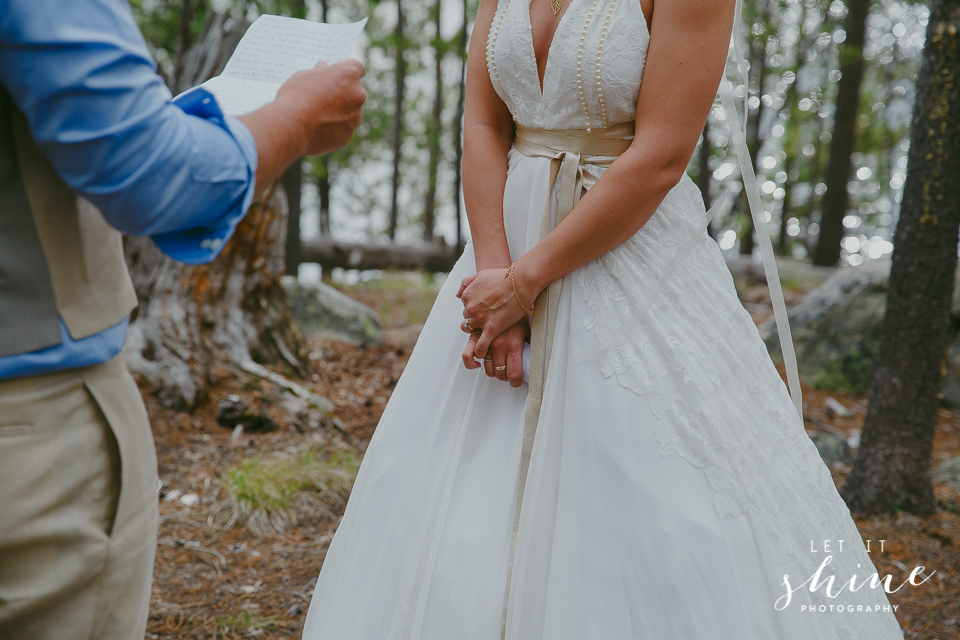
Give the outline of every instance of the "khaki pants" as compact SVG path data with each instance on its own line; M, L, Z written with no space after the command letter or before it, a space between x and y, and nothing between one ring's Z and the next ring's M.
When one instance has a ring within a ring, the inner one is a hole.
M0 640L142 640L146 624L157 530L157 467L152 435L139 391L119 356L101 365L21 379L0 381Z

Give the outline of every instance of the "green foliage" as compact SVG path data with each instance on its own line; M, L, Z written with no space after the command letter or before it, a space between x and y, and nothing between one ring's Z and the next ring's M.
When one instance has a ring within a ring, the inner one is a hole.
M914 79L918 70L927 9L914 3L891 0L878 0L867 23L866 42L862 50L844 45L843 19L847 13L843 3L829 0L770 0L745 0L743 16L753 52L764 39L764 82L752 82L750 90L752 127L758 127L760 140L755 157L763 190L764 209L773 215L767 230L772 234L789 227L785 252L803 257L816 238L833 126L834 105L841 56L861 55L865 62L853 170L849 185L850 199L842 264L890 254L893 223L902 191ZM715 108L710 120L713 138L711 168L735 167L727 125ZM725 215L723 208L713 226L718 233L730 228L739 234L747 222L737 217L744 209ZM736 81L739 75L731 69L728 75ZM721 190L714 184L714 198Z
M839 361L824 364L812 373L811 384L818 389L828 391L836 391L848 394L862 394L868 392L872 374L875 354L867 355L860 353L848 353Z
M758 175L762 183L774 183L779 189L764 191L765 209L772 214L770 233L777 234L780 213L794 221L786 250L802 254L815 237L821 191L828 158L838 69L845 56L863 55L865 62L854 169L869 168L869 178L852 177L849 235L857 238L844 256L870 253L870 242L889 241L902 187L914 79L918 70L926 10L918 0L877 0L871 12L863 51L845 47L842 29L846 8L835 0L744 0L745 42L764 59L752 72L750 118L756 118L762 102L764 114L758 126ZM368 93L363 122L349 146L320 160L311 157L304 164L308 183L324 177L331 183L331 218L335 234L379 236L387 226L391 186L393 112L396 93L394 70L398 51L402 53L408 72L404 101L400 201L400 241L418 235L430 178L430 150L439 139L437 192L439 231L449 238L456 195L453 191L456 105L458 101L461 61L466 57L458 29L449 28L452 14L458 22L461 3L402 0L407 25L401 42L395 30L397 0L325 0L330 16L319 15L320 0L229 0L226 12L251 19L264 12L343 22L369 17L359 55L368 68L363 82ZM172 78L185 51L202 34L213 9L211 0L131 0L131 7L164 77ZM710 117L711 171L735 164L726 124L715 108ZM439 121L433 117L435 62L439 57L443 70L443 111ZM746 222L721 211L713 226L716 232L743 229ZM477 0L466 0L468 23L476 16ZM439 9L449 32L435 29ZM721 194L717 178L711 188L714 199ZM190 8L190 20L180 21L184 7Z
M258 14L265 14L284 15L303 19L307 17L307 8L305 0L254 0L251 2L247 2L248 7L251 4L255 6Z
M386 321L404 325L424 323L435 301L442 282L436 280L432 274L417 272L387 272L383 277L371 280L366 280L342 289L349 290L351 295L356 295L369 305L373 306L380 317ZM374 291L375 296L363 295Z
M227 503L234 519L241 518L256 535L282 532L289 524L297 522L293 508L307 491L316 499L343 497L348 494L361 461L351 452L338 451L325 458L316 451L308 449L292 457L287 456L270 459L255 457L249 458L228 469L221 480L227 496Z
M209 0L130 0L131 10L158 65L158 71L169 84L186 52L202 33L213 12ZM237 16L266 13L306 18L306 0L230 0L224 12ZM186 24L182 24L182 16L186 13L190 17Z
M214 619L214 623L218 631L224 635L242 631L246 636L259 635L263 630L278 629L282 622L279 618L271 616L258 616L245 609L241 612L224 616L219 616Z

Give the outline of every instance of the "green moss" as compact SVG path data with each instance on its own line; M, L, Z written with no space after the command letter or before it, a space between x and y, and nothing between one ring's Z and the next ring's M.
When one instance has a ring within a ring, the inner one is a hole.
M816 369L811 377L811 383L816 389L854 394L861 394L868 391L873 370L873 358L865 354L851 352L838 361L827 363Z
M296 522L295 501L302 493L309 492L319 497L347 495L351 487L360 463L359 458L350 452L338 451L325 458L313 450L306 450L293 457L287 457L265 460L260 457L249 458L226 470L221 482L227 494L227 503L235 519L242 519L256 535L282 532L288 524Z
M377 340L381 338L381 333L379 328L372 318L366 315L361 317L362 332L373 340Z
M221 633L227 633L239 631L244 631L249 635L264 630L269 630L278 629L281 621L275 617L256 616L250 613L250 611L245 610L238 613L214 618L214 624Z
M351 286L337 286L343 291L347 291L352 288L363 290L396 291L409 292L417 290L436 293L438 287L434 275L415 271L388 271L383 277L359 282Z
M349 286L337 285L342 292L362 300L375 308L386 326L401 326L424 323L435 301L442 283L431 273L399 271L392 271L377 279L364 281Z

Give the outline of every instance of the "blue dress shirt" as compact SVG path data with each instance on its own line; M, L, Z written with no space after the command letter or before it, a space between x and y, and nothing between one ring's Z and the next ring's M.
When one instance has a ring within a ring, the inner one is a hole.
M35 142L67 185L97 206L110 224L126 234L151 236L158 247L172 258L190 264L202 264L216 257L248 209L254 195L257 152L252 134L238 118L225 117L210 92L195 90L175 101L159 76L125 0L0 0L0 80L27 118ZM120 351L125 337L127 320L84 340L74 341L62 326L63 343L42 351L0 358L0 378L25 376L106 361Z

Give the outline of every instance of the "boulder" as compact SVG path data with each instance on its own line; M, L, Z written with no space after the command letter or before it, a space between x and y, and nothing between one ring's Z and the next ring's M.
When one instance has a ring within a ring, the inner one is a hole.
M805 380L817 388L858 394L867 392L879 348L891 263L890 259L878 259L856 267L848 266L840 267L819 286L809 291L800 302L789 309L788 315L799 367ZM955 334L951 340L943 391L944 399L953 406L960 407L960 334ZM774 319L770 318L758 327L773 359L781 360L782 356ZM960 324L960 274L955 280L951 311L954 327Z
M808 431L808 435L815 444L822 459L830 468L835 468L847 465L852 465L854 461L854 457L846 438L840 435L826 432L815 431L811 432Z
M802 300L789 310L788 315L799 367L807 381L817 388L834 389L849 393L864 393L868 387L880 341L880 331L885 310L890 260L876 260L857 267L840 267L819 286L809 291ZM773 318L760 325L759 331L774 359L783 359Z
M263 433L275 431L280 427L268 416L250 412L247 403L238 395L227 395L219 404L216 419L217 423L223 426L234 429L241 426L246 433Z
M945 484L955 488L960 489L960 455L949 459L939 464L935 469L932 475L933 482Z
M951 406L960 408L960 333L952 338L947 357L945 374L942 389L943 398L945 402ZM958 315L952 310L952 315L954 326L957 326L957 319Z
M302 332L309 336L329 338L353 344L379 346L383 340L382 328L379 316L367 306L332 287L323 283L304 283L291 276L285 276L282 280L294 318Z
M832 267L826 267L816 266L804 260L778 255L775 259L782 286L802 287L807 289L820 284L830 276L836 269ZM738 254L732 256L728 254L724 258L731 273L736 279L752 285L766 285L766 277L762 261L758 255L747 256Z

